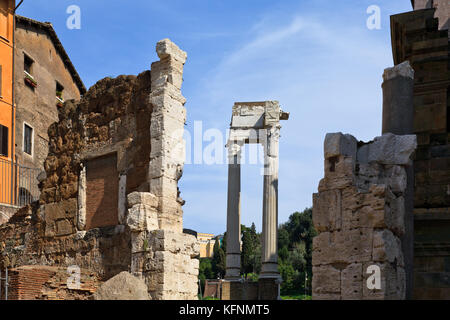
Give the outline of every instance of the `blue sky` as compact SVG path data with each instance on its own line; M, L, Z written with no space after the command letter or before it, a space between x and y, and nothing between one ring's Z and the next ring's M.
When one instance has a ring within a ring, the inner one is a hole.
M75 1L25 0L17 13L38 20L52 22L55 29L85 84L88 88L103 77L137 73L150 68L151 62L156 61L155 43L168 37L188 53L182 91L187 100L188 119L186 129L192 133L194 121L202 121L203 130L217 128L225 133L230 121L232 104L236 101L278 100L284 110L290 112L290 120L282 123L280 147L279 198L279 223L285 222L291 213L312 206L312 193L317 191L318 182L323 176L323 140L327 132L342 132L351 134L366 142L381 133L382 94L381 89L383 69L392 66L389 19L390 15L411 10L410 0L296 0L273 1L263 0L163 0L83 0ZM184 208L184 227L203 232L218 234L226 230L227 165L187 164L180 182L181 195L186 201ZM262 218L262 179L259 165L244 165L242 169L242 223L250 225L253 221L260 230ZM66 27L67 9L71 4L81 7L81 30L70 30ZM381 30L369 30L365 24L369 16L366 11L371 4L381 8Z

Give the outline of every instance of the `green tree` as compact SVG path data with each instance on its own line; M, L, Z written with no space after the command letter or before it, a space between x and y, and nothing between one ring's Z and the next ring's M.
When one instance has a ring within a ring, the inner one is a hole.
M208 279L215 279L214 274L212 266L212 259L210 258L200 258L199 269L199 279L201 282L202 291L205 285L205 280Z
M256 251L258 247L258 237L254 223L253 222L250 228L249 228L244 225L241 225L242 240L241 263L241 273L245 276L250 273L254 273L257 268L256 263Z
M312 209L310 208L300 212L296 212L291 215L286 223L279 226L278 240L279 254L279 268L283 281L281 288L282 294L301 293L305 293L305 277L307 274L308 280L307 286L309 292L311 287L312 261L312 239L317 234L313 226L312 219Z
M212 270L215 276L212 278L216 279L219 275L220 278L224 278L226 269L226 257L225 252L221 246L220 247L220 243L217 239L216 241L213 250L212 266Z

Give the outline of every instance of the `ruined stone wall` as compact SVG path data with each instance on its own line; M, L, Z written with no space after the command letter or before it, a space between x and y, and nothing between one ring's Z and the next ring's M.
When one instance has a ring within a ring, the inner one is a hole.
M45 163L45 173L40 182L41 194L39 202L22 209L6 224L0 227L1 265L8 268L27 265L40 265L66 267L73 265L91 271L101 281L105 281L123 271L131 271L134 275L145 279L149 287L149 292L154 299L197 299L198 245L196 238L182 233L182 201L179 195L177 183L181 176L184 160L184 144L182 139L185 117L184 99L181 95L182 72L186 54L166 38L158 43L157 52L161 61L152 65L152 71L146 71L137 76L121 76L115 79L107 78L96 83L80 101L68 101L59 111L59 121L49 127L49 153ZM90 175L94 170L101 171L98 166L91 166L92 162L113 155L114 161L100 162L115 166L113 177ZM108 194L103 186L117 182L117 195ZM93 215L99 215L95 227L90 223ZM111 207L110 199L116 197L118 204ZM91 203L99 204L93 211Z
M318 192L313 195L313 222L318 234L313 240L313 278L312 283L313 299L403 299L405 295L405 273L400 238L404 232L404 193L406 189L406 174L405 167L411 164L410 158L416 146L416 136L396 136L392 134L386 134L368 143L358 142L352 135L334 134L327 134L324 145L325 161L325 176L320 182ZM367 280L371 274L366 272L372 265L379 266L381 273L381 289L372 290L367 287Z

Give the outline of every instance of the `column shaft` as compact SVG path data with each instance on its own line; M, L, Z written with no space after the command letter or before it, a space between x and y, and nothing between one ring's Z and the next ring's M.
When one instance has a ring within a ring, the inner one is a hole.
M275 127L268 130L264 176L263 207L262 258L262 268L260 276L262 278L279 278L278 265L277 235L278 219L278 153L279 145L278 141L279 137L279 127Z
M233 146L229 146L228 184L227 218L227 233L226 238L227 242L226 255L226 272L225 279L240 279L241 260L240 237L241 239L240 209L241 184L240 159L240 152L233 150Z

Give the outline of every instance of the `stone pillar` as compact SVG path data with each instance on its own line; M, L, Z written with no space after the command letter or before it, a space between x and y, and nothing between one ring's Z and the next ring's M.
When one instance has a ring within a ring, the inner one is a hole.
M414 71L408 61L406 61L393 67L385 70L383 76L383 115L382 134L391 133L398 135L408 135L414 133ZM411 161L411 165L405 168L407 175L407 187L404 194L405 200L405 233L401 238L405 266L406 280L406 299L412 299L413 283L414 235L414 218L413 214L414 206L414 169Z
M183 67L188 55L167 38L158 42L156 49L160 61L152 63L151 70L151 89L150 100L153 108L150 127L151 147L148 179L150 192L158 197L159 202L158 207L159 214L158 219L160 229L182 232L182 204L178 196L178 181L182 175L185 155L183 136L186 117L186 110L184 106L186 100L181 93Z
M278 216L278 165L279 143L279 137L280 125L274 125L267 130L267 140L265 156L264 177L263 204L262 257L262 266L260 278L269 278L278 279L280 276L278 270L277 238Z
M241 235L240 212L241 180L240 165L241 147L243 143L235 141L230 141L228 145L228 157L229 161L228 168L228 185L227 222L226 274L225 277L228 280L236 280L240 278L241 260L241 250L240 245Z
M414 71L407 60L406 61L396 66L385 70L383 76L384 81L382 85L383 93L383 111L382 134L389 132L398 135L413 134L414 116L413 98L414 86Z

